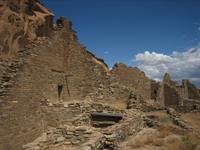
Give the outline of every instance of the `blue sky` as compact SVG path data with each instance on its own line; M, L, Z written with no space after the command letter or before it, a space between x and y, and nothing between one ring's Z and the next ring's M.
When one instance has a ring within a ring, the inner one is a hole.
M197 76L193 71L191 75L186 75L177 78L177 73L171 72L170 71L173 67L164 70L156 68L161 73L157 76L146 69L145 68L155 65L148 62L149 56L152 57L166 56L181 59L182 63L186 57L182 58L174 54L182 55L189 51L192 48L196 49L197 55L200 48L199 44L200 40L200 0L56 0L40 0L52 11L53 11L57 18L60 16L64 16L70 19L73 23L73 27L77 32L80 42L88 48L92 52L99 57L103 58L107 64L111 67L117 62L122 62L130 66L137 66L147 73L147 75L158 80L163 75L164 71L170 72L175 79L179 80L179 78L190 78L190 76L194 78L194 82L200 82ZM168 67L169 64L164 61L164 68ZM197 65L195 69L200 69L200 65ZM146 55L145 51L148 51L150 55ZM181 73L188 70L184 68ZM197 56L197 63L200 63ZM176 66L181 70L181 66ZM145 57L137 57L138 55Z

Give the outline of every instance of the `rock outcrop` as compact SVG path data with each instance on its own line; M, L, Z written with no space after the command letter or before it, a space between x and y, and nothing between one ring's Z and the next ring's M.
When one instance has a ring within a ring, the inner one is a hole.
M37 37L46 36L52 31L53 27L53 14L38 1L36 0L8 0L4 1L0 1L0 33L1 37L0 42L0 51L7 54L11 55L16 53L18 51L29 42L34 41Z

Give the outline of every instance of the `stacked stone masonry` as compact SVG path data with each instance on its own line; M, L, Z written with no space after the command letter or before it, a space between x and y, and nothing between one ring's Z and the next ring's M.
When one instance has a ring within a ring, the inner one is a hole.
M137 68L129 67L121 63L116 64L111 71L103 60L98 58L87 50L84 46L79 43L76 33L72 28L72 23L63 17L58 20L56 25L53 24L53 14L37 0L9 0L5 1L0 1L0 98L0 149L4 150L11 149L19 150L24 145L34 140L43 133L47 133L50 127L55 128L61 125L69 124L75 127L79 124L86 126L90 126L90 121L88 114L93 111L112 111L113 109L109 107L103 107L97 103L102 103L110 105L123 106L126 110L129 97L133 92L143 102L153 99L161 105L174 105L185 104L189 101L194 101L198 104L200 97L200 91L193 85L185 80L181 86L176 85L176 83L171 81L168 75L166 76L167 80L160 83L151 80L141 71ZM98 104L84 104L84 108L80 103L65 107L65 103L69 103L73 101L90 102L95 102ZM139 102L131 102L132 106ZM168 94L169 90L173 97Z

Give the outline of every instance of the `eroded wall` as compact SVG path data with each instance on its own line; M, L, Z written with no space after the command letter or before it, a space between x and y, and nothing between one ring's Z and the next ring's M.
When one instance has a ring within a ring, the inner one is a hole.
M66 22L62 26L58 25L58 28L54 31L52 31L53 36L45 37L41 38L37 36L37 40L32 44L27 45L21 52L16 54L14 58L11 58L6 61L4 60L0 66L1 70L0 79L1 83L0 94L0 118L0 149L4 150L11 149L21 149L22 144L24 144L33 140L44 131L45 117L46 114L43 114L41 108L41 102L47 101L51 103L58 103L61 101L84 100L85 96L91 95L98 96L99 93L95 93L98 87L102 85L108 85L107 68L103 62L93 56L92 54L88 53L84 47L78 43L75 33L71 28L71 23L67 20L62 20ZM58 93L59 87L63 87L60 91L60 98Z
M38 36L44 36L49 35L53 28L53 14L39 2L36 0L7 0L5 1L0 1L0 33L1 37L0 40L0 53L3 53L9 56L14 55L23 47L29 42L31 42L35 40Z
M112 82L118 82L118 83L127 87L132 91L140 95L145 99L150 99L151 97L151 81L145 76L144 72L140 71L138 68L128 67L125 65L121 63L117 64L116 64L111 71L111 74Z

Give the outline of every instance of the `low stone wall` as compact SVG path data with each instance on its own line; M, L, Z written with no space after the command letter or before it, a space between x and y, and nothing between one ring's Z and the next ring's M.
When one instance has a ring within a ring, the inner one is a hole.
M43 106L41 110L42 110L43 118L45 124L45 128L47 128L47 126L56 127L57 127L60 125L66 124L75 125L89 125L90 123L90 113L93 112L109 112L122 113L123 111L111 108L110 106L102 104L103 103L84 102L80 102L76 102L53 103L48 103Z
M92 131L92 128L85 126L81 126L75 127L77 126L71 126L65 125L57 128L49 128L47 132L43 133L41 136L31 143L28 144L23 146L23 150L34 150L38 149L42 150L46 149L50 149L54 147L57 147L61 145L79 145L87 141L89 141L88 140L93 133L94 135L94 131Z
M52 149L52 150L56 147L63 146L70 147L71 145L74 149L81 150L95 150L108 147L112 147L116 149L118 148L118 143L124 140L129 136L134 134L144 127L143 117L138 111L134 110L130 110L120 111L101 104L75 102L73 103L69 103L59 107L56 109L76 110L82 108L79 115L76 116L73 121L60 123L52 127L47 127L45 132L33 142L23 146L23 150L33 150L38 149L42 150L47 149ZM105 113L105 111L115 113L119 113L119 112L123 114L123 119L117 123L111 126L104 128L94 128L90 123L90 113L93 111L102 110L103 108ZM52 119L59 120L56 116L62 118L56 113ZM55 106L51 106L51 110L56 108ZM64 118L68 116L63 115Z
M143 118L142 117L137 115L138 114L132 114L132 118L127 119L127 118L122 122L120 124L116 124L116 126L113 126L113 128L105 130L104 132L104 136L102 138L93 148L94 150L98 149L100 150L106 148L114 149L118 149L118 146L120 142L124 141L127 137L135 134L141 130L144 126Z

